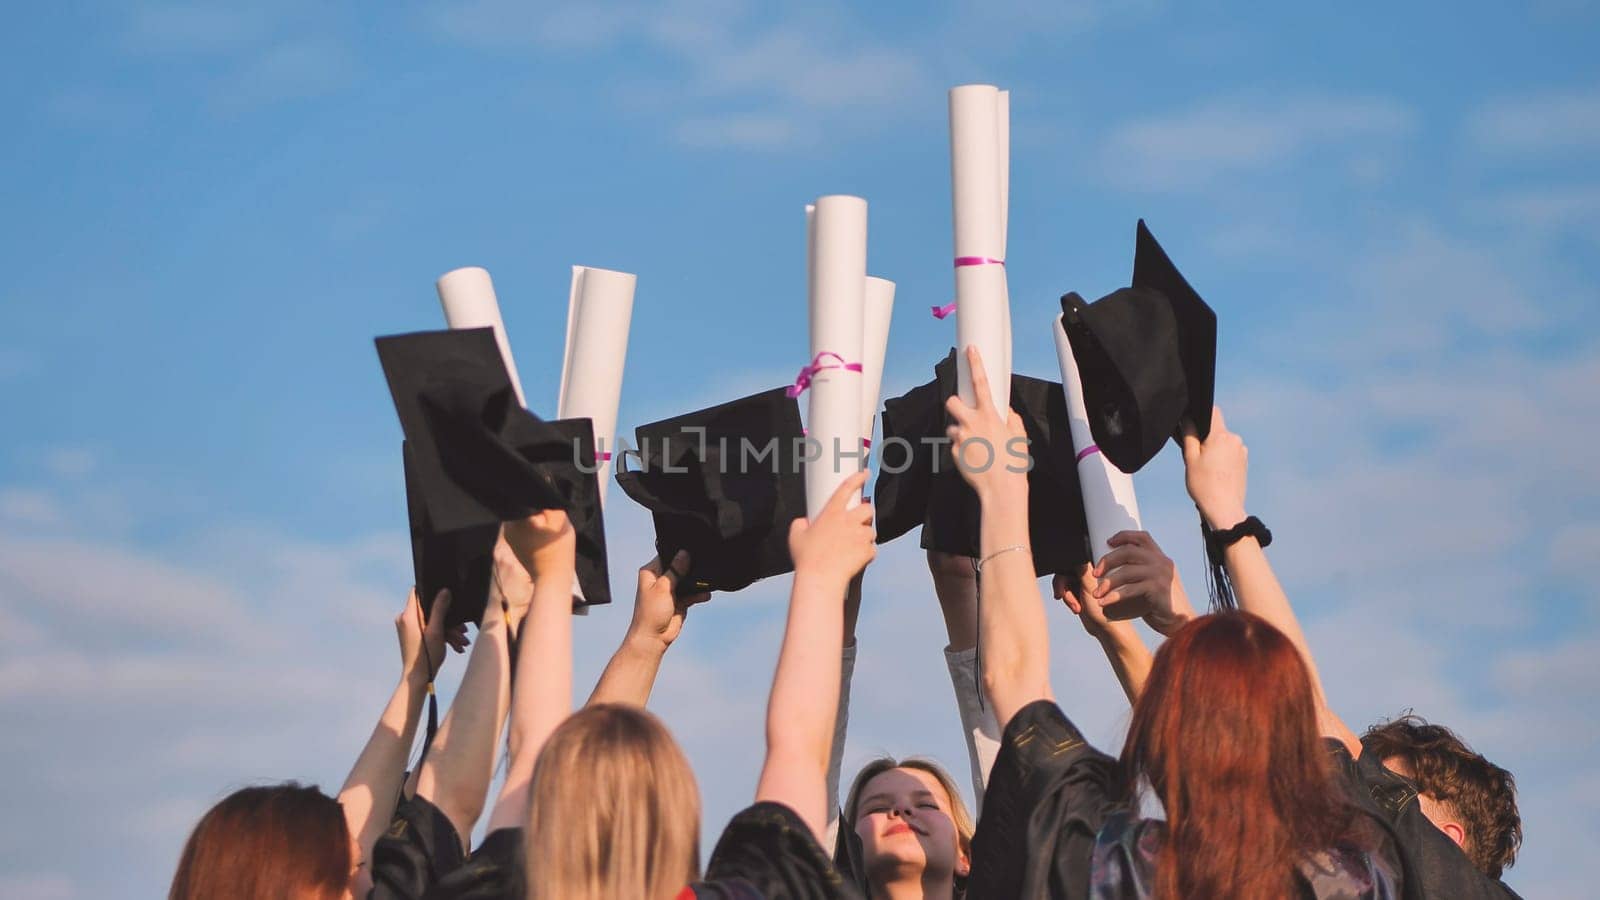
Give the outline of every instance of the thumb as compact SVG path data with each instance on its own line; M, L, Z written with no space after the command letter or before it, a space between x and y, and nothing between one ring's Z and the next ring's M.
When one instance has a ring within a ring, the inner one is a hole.
M1186 466L1191 464L1199 456L1202 444L1198 436L1197 430L1191 420L1185 418L1180 422L1183 458Z

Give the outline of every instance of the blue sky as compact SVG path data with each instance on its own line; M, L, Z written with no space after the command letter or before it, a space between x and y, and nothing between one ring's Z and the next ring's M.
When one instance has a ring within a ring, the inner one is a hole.
M1143 216L1220 315L1219 400L1253 449L1251 505L1279 535L1273 557L1303 611L1334 703L1357 727L1408 708L1457 728L1519 778L1528 842L1509 882L1530 897L1580 896L1590 887L1581 861L1600 837L1600 725L1592 692L1600 669L1600 486L1591 451L1600 436L1600 58L1600 7L1588 2L1249 5L1059 0L854 5L822 2L801 10L737 1L388 4L382 16L321 4L34 4L12 12L0 40L0 564L0 833L0 896L24 898L149 897L164 891L180 843L199 812L233 786L294 776L336 787L397 675L390 623L409 581L396 425L370 341L377 334L442 326L432 279L462 264L491 270L532 407L553 414L571 263L626 269L640 275L620 420L623 428L788 381L805 356L803 204L823 193L859 193L871 202L871 271L900 283L884 392L921 382L955 332L925 312L951 295L946 88L986 80L1013 90L1010 262L1018 372L1054 372L1047 320L1060 292L1098 296L1127 281L1135 219ZM665 666L655 699L700 768L710 830L750 798L785 585L771 582L698 610ZM924 751L964 771L937 611L912 538L887 547L869 578L849 758ZM1102 742L1117 740L1126 714L1099 653L1063 611L1053 626L1057 694ZM579 622L580 685L596 674L624 626L632 566L648 555L648 520L614 491L609 534L619 606ZM1137 478L1148 525L1200 590L1199 547L1170 449Z

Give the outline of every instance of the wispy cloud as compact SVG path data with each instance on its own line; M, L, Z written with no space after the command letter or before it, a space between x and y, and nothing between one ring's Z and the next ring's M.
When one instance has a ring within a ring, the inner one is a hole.
M1582 90L1556 90L1519 96L1504 96L1486 103L1473 113L1467 123L1467 135L1481 150L1500 155L1547 155L1600 150L1600 88Z
M1131 120L1113 128L1101 149L1102 166L1120 185L1137 190L1160 190L1204 187L1223 177L1272 169L1324 151L1363 164L1370 173L1373 149L1406 136L1414 125L1410 109L1390 98L1305 95L1267 100L1224 99L1208 101L1181 111Z
M122 41L128 49L144 53L214 53L232 51L262 40L274 29L276 17L266 8L252 5L225 3L160 3L138 5L133 9Z
M442 40L504 51L531 46L569 54L588 54L624 46L642 51L631 57L633 74L619 74L627 95L650 94L649 108L670 119L669 133L683 144L696 147L777 150L810 144L799 136L804 129L845 124L858 128L872 125L873 118L937 89L926 61L914 51L863 39L848 27L828 18L783 17L771 22L737 0L682 0L661 5L555 3L536 7L497 0L478 0L428 9L423 25ZM660 91L661 78L677 86L673 91ZM729 112L730 103L747 111Z

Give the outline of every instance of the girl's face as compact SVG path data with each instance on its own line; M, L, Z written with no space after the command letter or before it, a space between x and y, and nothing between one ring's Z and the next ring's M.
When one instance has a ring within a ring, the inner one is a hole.
M919 769L894 768L874 776L861 789L853 826L862 843L869 881L881 883L914 875L920 878L966 876L970 862L960 847L959 837L950 810L950 796L934 776Z

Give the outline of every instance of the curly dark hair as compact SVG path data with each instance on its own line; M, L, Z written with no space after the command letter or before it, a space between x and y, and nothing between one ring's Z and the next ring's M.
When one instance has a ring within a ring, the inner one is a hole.
M1373 753L1385 761L1396 758L1404 762L1419 792L1450 808L1461 820L1465 833L1465 852L1477 868L1490 877L1499 878L1505 868L1512 866L1523 838L1513 775L1474 751L1451 730L1408 713L1389 722L1371 727L1362 739L1364 752Z

